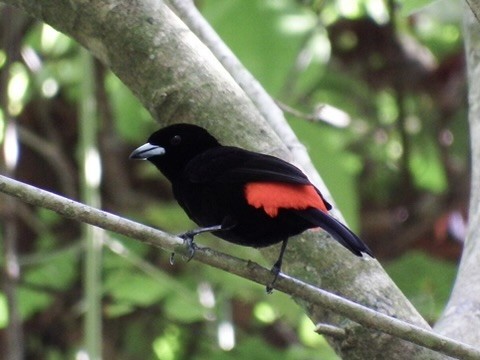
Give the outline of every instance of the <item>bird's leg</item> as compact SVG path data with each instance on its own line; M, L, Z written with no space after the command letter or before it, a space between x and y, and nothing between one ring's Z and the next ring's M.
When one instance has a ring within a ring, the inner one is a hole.
M196 244L194 242L194 237L202 233L215 231L222 230L222 225L215 225L213 226L205 227L192 230L191 230L179 235L184 241L185 244L188 250L188 257L187 261L190 261L193 257L195 253L196 248Z
M281 270L282 263L284 254L287 246L288 241L288 237L287 239L283 240L279 256L277 260L274 264L271 270L271 272L274 276L273 280L266 286L266 291L268 294L272 293L273 289L273 287L276 281Z
M187 248L188 252L187 258L187 262L191 260L195 254L196 246L194 242L194 237L202 233L216 231L224 229L222 225L215 225L213 226L205 227L191 230L179 235L178 236L184 240L184 243ZM170 257L170 264L174 265L174 259L175 253L173 252Z

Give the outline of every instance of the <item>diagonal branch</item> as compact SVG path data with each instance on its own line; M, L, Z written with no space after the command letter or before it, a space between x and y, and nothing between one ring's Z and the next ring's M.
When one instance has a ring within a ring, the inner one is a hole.
M384 332L416 344L448 355L465 359L480 359L480 350L422 328L388 316L283 274L280 274L274 288L280 291L310 303L318 305L351 319L366 327ZM61 215L133 238L169 252L176 251L186 256L187 250L180 238L107 212L96 209L80 203L0 175L0 191L33 205L43 207L56 212ZM261 284L268 283L271 279L270 271L253 262L244 260L204 247L199 247L196 252L195 259L203 263Z
M448 303L439 321L435 326L436 331L449 336L467 341L471 344L480 344L480 334L478 330L480 323L479 313L480 309L480 265L478 260L480 255L480 230L478 225L480 220L480 144L478 140L480 136L480 83L479 79L480 71L480 41L479 37L480 27L478 16L470 11L470 8L464 5L464 30L469 91L469 117L471 156L471 187L468 231L456 280ZM474 11L473 4L480 10L480 0L472 0L468 2Z
M466 0L466 3L467 5L470 9L475 17L477 22L479 22L480 14L480 4L478 1L472 0Z

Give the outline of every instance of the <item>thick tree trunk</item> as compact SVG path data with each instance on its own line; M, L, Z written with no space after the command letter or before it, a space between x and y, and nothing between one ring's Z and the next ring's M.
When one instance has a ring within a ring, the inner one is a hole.
M66 1L56 0L7 0L3 2L22 8L30 14L77 40L114 71L117 76L129 87L162 126L175 122L194 122L208 129L223 142L278 155L289 160L293 160L286 146L260 114L251 101L209 51L162 1L144 0L123 1L119 0ZM428 329L427 324L387 276L376 260L355 257L320 232L311 232L291 241L286 255L284 269L286 273L376 310ZM387 335L364 328L335 314L307 303L301 303L314 323L326 323L348 329L344 338L329 337L329 341L343 358L350 359L443 359L445 356ZM278 249L267 249L262 252L271 260L277 256Z
M464 28L469 87L469 116L471 143L472 174L468 233L455 285L450 299L442 317L435 327L436 331L448 336L480 348L480 226L480 105L480 27L479 18L471 11L476 8L480 13L480 1L472 1L464 5Z

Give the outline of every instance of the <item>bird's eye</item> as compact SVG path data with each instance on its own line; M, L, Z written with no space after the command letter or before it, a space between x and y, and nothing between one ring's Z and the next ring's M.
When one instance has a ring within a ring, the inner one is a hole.
M179 145L181 141L181 137L179 135L175 135L175 136L171 138L170 143L173 145Z

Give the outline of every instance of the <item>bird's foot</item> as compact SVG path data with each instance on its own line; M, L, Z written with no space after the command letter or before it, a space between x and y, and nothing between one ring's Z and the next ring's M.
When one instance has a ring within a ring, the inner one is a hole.
M197 246L194 241L194 236L198 234L197 233L196 231L188 231L184 233L179 235L178 236L183 239L185 247L187 248L187 253L186 257L188 262L194 257ZM175 264L174 263L174 258L175 254L176 253L172 252L169 260L171 265Z
M185 233L180 235L180 236L184 241L184 245L186 246L187 250L187 262L188 262L194 257L197 246L194 241L194 236L197 234L193 231L189 231Z
M270 271L273 275L273 277L272 281L268 284L266 286L266 290L267 294L271 294L273 292L273 288L276 281L279 275L281 270L281 266L278 265L280 264L275 263Z

